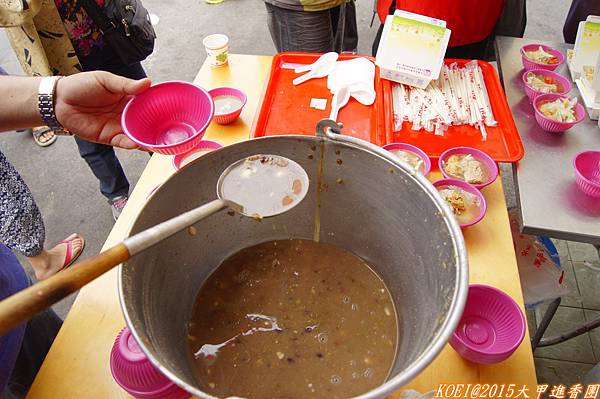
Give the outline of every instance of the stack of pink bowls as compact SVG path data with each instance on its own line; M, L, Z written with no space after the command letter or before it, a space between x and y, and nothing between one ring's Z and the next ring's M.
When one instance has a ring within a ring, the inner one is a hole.
M521 343L525 334L526 324L524 315L517 303L509 296L501 290L487 285L474 284L469 286L469 290L466 305L460 322L450 341L451 346L464 358L473 362L483 364L492 364L500 362L511 356Z
M578 187L587 195L596 198L600 198L600 151L585 151L576 155L573 161L573 165L575 170L576 180Z
M155 368L141 350L131 333L131 332L126 326L118 335L111 352L110 363L111 372L117 384L130 394L136 398L143 399L156 399L160 398L169 399L184 399L190 396L187 392L177 386Z

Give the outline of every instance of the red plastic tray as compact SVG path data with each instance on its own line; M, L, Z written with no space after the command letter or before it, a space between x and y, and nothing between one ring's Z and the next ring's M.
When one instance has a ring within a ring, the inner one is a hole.
M297 86L292 85L292 80L299 75L284 64L311 64L321 55L312 53L278 53L273 60L269 79L264 91L260 110L253 124L251 136L256 137L283 134L293 134L314 135L317 123L322 119L330 117L332 93L327 89L327 78L319 78L310 80ZM346 106L341 109L338 116L338 120L344 124L343 133L366 140L378 145L384 145L392 127L387 123L385 102L391 100L391 85L389 81L379 78L379 71L377 67L375 80L376 102L370 106L363 105L351 98ZM319 110L308 107L312 98L327 99L327 106L325 110ZM357 57L356 55L340 55L339 60L345 60Z
M393 128L393 106L391 100L385 102L386 108L387 129L390 133L387 138L387 142L400 142L412 144L418 146L432 158L437 158L447 149L458 146L467 146L476 148L485 152L498 162L517 162L523 157L524 151L520 136L516 127L503 90L495 69L491 64L483 61L478 61L483 73L488 92L493 113L498 125L494 127L486 127L488 135L485 143L478 128L467 125L450 127L442 137L423 130L417 131L410 130L411 123L405 122L401 130L392 132ZM445 64L457 62L461 67L470 60L446 59Z

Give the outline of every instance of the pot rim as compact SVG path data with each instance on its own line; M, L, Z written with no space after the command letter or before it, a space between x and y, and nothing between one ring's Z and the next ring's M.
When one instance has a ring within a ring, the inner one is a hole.
M413 171L409 166L398 160L390 153L375 145L365 141L341 134L327 133L316 136L290 135L267 136L251 139L233 144L226 147L242 145L247 141L268 140L281 140L290 139L312 141L331 140L369 152L387 161L399 169L403 170L409 178L414 179L429 196L442 216L450 231L450 236L456 249L455 256L457 263L457 289L454 293L446 318L437 333L421 355L399 374L373 389L361 395L355 397L355 399L373 399L387 396L398 390L419 375L439 354L449 341L459 324L466 302L468 290L468 261L465 241L458 222L433 185L426 177ZM155 367L177 385L191 394L200 398L211 399L220 399L188 384L160 363L148 349L135 328L125 305L125 300L123 290L123 263L118 267L118 291L120 306L127 325L144 353ZM143 213L148 202L139 210L138 217ZM161 184L161 187L177 175L175 174ZM130 234L137 218L126 233ZM222 149L218 149L206 155L213 155Z

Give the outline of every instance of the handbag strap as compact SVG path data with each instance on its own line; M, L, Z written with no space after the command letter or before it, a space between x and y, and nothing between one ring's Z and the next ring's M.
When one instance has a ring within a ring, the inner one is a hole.
M79 0L86 11L90 17L98 27L103 33L116 29L117 27L114 22L109 19L106 15L103 9L97 4L95 0Z

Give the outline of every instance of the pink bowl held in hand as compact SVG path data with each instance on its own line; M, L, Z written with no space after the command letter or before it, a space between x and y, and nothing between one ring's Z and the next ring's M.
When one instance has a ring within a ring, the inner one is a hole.
M482 220L487 210L487 206L485 198L479 189L478 189L473 185L458 179L450 178L446 178L435 181L433 184L434 187L439 190L449 186L454 186L459 188L478 197L480 206L479 205L480 210L478 215L472 220L466 223L459 223L461 228L466 228L476 224L477 223Z
M195 147L202 138L214 114L214 103L207 91L191 83L180 81L170 81L154 85L146 91L130 100L123 111L121 123L125 134L140 146L157 153L172 155L186 152Z
M398 150L407 151L412 153L418 156L423 162L423 169L422 173L425 177L430 173L431 167L431 161L427 154L419 148L413 145L405 143L390 143L383 146L382 148L393 153L394 150Z
M572 85L571 81L562 75L558 73L549 70L539 69L525 71L522 75L522 78L524 89L531 102L538 96L545 93L536 90L527 84L527 76L530 72L541 76L550 78L558 84L560 90L556 94L563 95L571 91Z
M181 169L184 166L191 162L198 157L203 155L205 153L213 151L217 149L222 148L221 144L217 142L208 140L201 140L195 148L190 151L183 154L179 154L174 156L172 161L173 167L177 170Z
M247 97L245 93L238 89L230 87L221 87L210 90L209 93L215 103L215 110L214 121L219 124L226 125L235 121L241 113L243 108L247 101ZM241 103L233 107L225 105L226 108L222 109L222 105L219 102L219 97L223 96L234 97Z
M533 104L536 121L541 128L547 132L558 133L564 132L583 120L586 112L582 104L578 102L575 106L575 114L576 120L573 122L560 122L546 116L540 111L539 107L545 103L554 101L557 99L563 99L568 98L568 96L548 93L549 94L542 94L538 96L533 100Z
M112 349L110 357L110 364L111 372L117 384L134 397L142 399L156 399L160 398L171 399L184 399L190 396L187 392L176 385L156 369L147 358L141 350L131 333L131 332L126 326L118 335Z
M438 166L445 178L458 179L454 176L451 176L445 171L444 166L447 159L452 155L465 155L469 154L482 163L487 171L488 178L485 182L476 184L474 183L470 183L475 187L480 189L494 182L499 174L497 163L486 153L473 147L454 147L443 152L440 156L438 162Z
M559 65L563 64L565 60L565 56L561 52L550 47L545 45L539 44L530 44L521 47L520 52L521 52L522 60L523 65L526 70L541 69L549 70L554 71ZM546 64L537 62L530 59L526 56L525 51L535 51L539 49L540 46L546 52L558 58L558 62L554 64Z
M466 305L460 322L450 341L451 346L464 358L475 363L486 364L498 363L508 358L518 347L524 338L526 325L523 313L518 305L509 295L498 289L487 285L474 284L469 286L469 290Z
M576 180L577 185L586 195L597 198L600 198L600 151L584 151L576 155L573 161L573 165L575 170Z

